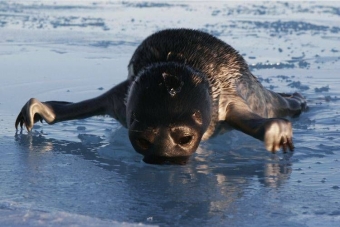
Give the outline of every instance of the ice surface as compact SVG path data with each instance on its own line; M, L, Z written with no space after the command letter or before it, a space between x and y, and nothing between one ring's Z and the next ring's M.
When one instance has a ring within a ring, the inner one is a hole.
M167 2L71 0L48 1L10 1L0 1L0 147L0 226L111 226L148 224L166 226L338 226L340 222L340 143L339 139L340 119L340 48L340 4L336 2L221 2L181 1ZM126 130L120 127L118 122L108 117L100 117L64 122L51 126L44 123L35 125L31 133L14 131L14 120L26 101L32 97L44 100L78 101L99 95L127 77L127 64L135 48L147 36L162 28L186 27L204 30L219 37L239 50L263 85L278 92L288 93L298 91L308 98L309 110L293 121L296 151L292 154L269 154L260 142L238 132L231 132L203 143L186 166L154 166L143 163L128 141Z
M9 226L13 227L18 226L24 226L28 227L35 226L40 226L44 227L49 226L76 226L105 227L109 226L114 227L119 227L124 226L129 227L144 226L148 226L150 225L136 224L132 224L121 222L117 222L108 220L104 220L87 216L74 214L63 212L48 212L44 210L40 210L31 205L25 204L26 205L19 204L12 202L0 202L0 208L1 226Z

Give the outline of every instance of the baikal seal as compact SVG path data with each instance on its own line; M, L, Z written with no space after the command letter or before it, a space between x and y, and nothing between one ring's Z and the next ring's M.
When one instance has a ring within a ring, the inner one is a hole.
M265 147L268 151L275 152L281 149L285 152L289 150L293 152L292 129L291 122L283 117L296 117L307 108L305 98L297 93L290 94L276 93L265 88L250 71L247 64L241 55L229 45L215 37L202 31L187 29L166 29L153 34L145 39L135 51L128 65L128 75L127 79L98 97L75 103L60 101L48 101L42 102L35 98L31 98L22 108L15 122L16 128L25 126L29 132L35 123L43 120L50 124L68 120L85 118L97 115L109 115L114 118L127 128L130 141L135 150L144 156L145 163L159 164L166 163L184 164L196 150L201 140L206 140L222 132L235 129L240 131L264 142Z

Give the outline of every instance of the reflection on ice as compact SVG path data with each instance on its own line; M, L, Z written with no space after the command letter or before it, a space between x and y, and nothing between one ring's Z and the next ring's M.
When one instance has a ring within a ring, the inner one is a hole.
M226 138L212 140L211 144L207 142L201 146L188 164L182 167L168 166L156 167L150 166L151 169L160 170L167 170L170 172L162 173L162 178L165 184L185 184L197 181L200 177L208 178L211 183L210 187L217 187L233 182L239 185L247 187L247 179L256 175L259 181L263 186L276 188L285 182L291 172L289 157L291 153L286 154L283 160L277 159L272 160L268 159L271 155L263 151L256 152L248 150L247 146L239 148L239 144L232 146L232 140L228 141L229 145L219 148L217 143L224 143ZM134 151L127 138L126 129L119 129L111 134L111 136L107 139L100 138L99 136L87 134L79 134L79 142L49 139L35 133L21 134L16 134L15 138L18 144L24 148L29 148L30 153L56 152L64 154L77 155L86 160L90 160L104 169L118 171L118 174L125 174L116 169L117 166L129 166L129 168L141 168L141 165L148 165L141 162L142 156ZM262 146L258 142L251 138L246 138L254 144L260 147ZM149 184L151 179L158 181L159 174L157 172L153 179L148 177ZM178 174L189 177L179 177L180 181L178 181ZM229 186L227 191L234 191Z
M282 165L275 163L267 163L265 167L264 175L265 175L264 181L265 185L270 186L268 187L276 188L278 187L288 179L292 171L291 166L292 165Z

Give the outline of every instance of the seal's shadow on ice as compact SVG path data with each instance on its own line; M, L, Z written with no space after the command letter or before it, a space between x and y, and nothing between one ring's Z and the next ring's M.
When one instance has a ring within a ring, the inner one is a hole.
M171 29L158 32L145 39L136 50L132 57L128 66L129 74L127 79L99 97L77 103L54 101L41 102L33 97L24 105L15 122L16 127L25 125L27 130L31 130L35 122L44 120L51 125L61 121L90 117L96 115L109 115L116 119L128 129L130 142L136 151L144 156L144 162L158 164L166 162L184 164L189 156L195 152L201 140L205 140L222 131L237 129L253 137L263 141L267 150L274 152L282 148L284 152L294 149L292 138L292 130L291 123L282 117L290 116L297 117L306 107L306 101L298 92L291 95L275 93L264 88L251 73L244 59L231 46L208 34L200 31L185 29Z

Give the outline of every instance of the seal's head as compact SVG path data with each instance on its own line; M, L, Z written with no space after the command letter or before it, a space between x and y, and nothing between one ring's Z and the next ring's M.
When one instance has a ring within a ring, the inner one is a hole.
M130 141L137 152L143 154L145 162L155 164L169 163L180 164L185 164L189 156L195 152L199 144L204 133L210 124L211 116L211 101L209 93L209 83L204 75L184 65L173 63L154 64L140 72L131 86L126 100L127 112L127 123Z

